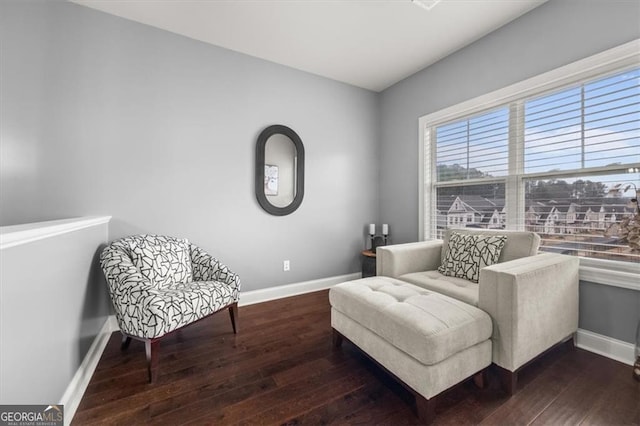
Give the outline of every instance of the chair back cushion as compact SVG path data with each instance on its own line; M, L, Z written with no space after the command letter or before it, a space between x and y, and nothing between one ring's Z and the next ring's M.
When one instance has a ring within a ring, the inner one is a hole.
M165 288L173 284L193 282L193 276L189 243L186 239L177 239L170 237L145 235L128 241L129 253L132 262L143 276L149 280L151 284L157 288Z
M450 236L453 232L465 235L503 235L507 237L498 259L498 263L504 262L524 257L536 255L539 249L540 239L539 235L533 232L523 231L500 230L466 229L449 229L445 231L443 239L444 241L442 253L442 262L444 262L448 253L448 248Z

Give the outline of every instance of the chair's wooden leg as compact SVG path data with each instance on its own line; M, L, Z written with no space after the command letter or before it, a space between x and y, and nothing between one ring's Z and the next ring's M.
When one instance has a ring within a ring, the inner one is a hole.
M237 334L238 326L236 323L236 321L238 317L238 306L237 302L229 306L229 312L233 330L234 334Z
M148 364L148 368L149 382L154 383L157 377L158 363L158 355L159 351L160 341L155 339L145 340L145 346L146 356Z
M496 366L501 383L504 390L508 396L512 396L515 393L517 385L517 373L503 368L498 366Z
M131 337L127 336L123 334L122 337L121 349L122 351L126 350L129 346L131 342Z
M420 395L416 393L415 398L416 409L417 415L421 422L421 424L429 425L434 421L436 414L435 412L436 398L427 399Z
M339 332L336 330L332 328L332 343L334 348L340 348L342 344L343 340L343 335Z

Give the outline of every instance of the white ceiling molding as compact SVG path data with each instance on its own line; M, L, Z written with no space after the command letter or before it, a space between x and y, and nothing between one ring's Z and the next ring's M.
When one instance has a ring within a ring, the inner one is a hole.
M123 1L103 0L71 0L76 3L131 20L270 61L374 91L381 91L388 87L478 39L545 2L547 0L520 0L516 1L492 0L351 0L347 1L311 0L209 0L127 0Z

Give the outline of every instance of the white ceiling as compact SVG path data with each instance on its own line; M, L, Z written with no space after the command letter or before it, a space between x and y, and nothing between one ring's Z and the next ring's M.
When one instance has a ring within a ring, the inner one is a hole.
M77 3L115 15L226 48L374 91L380 91L476 40L541 4L547 0L441 0L430 11L406 0L71 0Z

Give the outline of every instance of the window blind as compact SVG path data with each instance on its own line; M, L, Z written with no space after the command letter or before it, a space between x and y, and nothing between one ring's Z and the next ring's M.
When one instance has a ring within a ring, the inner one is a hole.
M640 162L640 68L539 97L525 102L525 124L524 137L525 173L547 172L598 167Z
M436 127L436 139L437 181L465 180L486 177L505 176L508 172L508 152L509 112L508 108L499 108L499 109Z
M531 230L542 236L542 250L589 257L640 262L640 254L632 251L619 235L611 234L612 225L620 225L637 213L631 199L636 197L635 187L640 189L640 67L622 72L572 84L550 92L528 95L487 111L483 111L429 127L426 131L425 141L431 153L426 199L430 199L432 208L427 216L432 237L440 238L445 229L462 228L501 229L505 228Z

